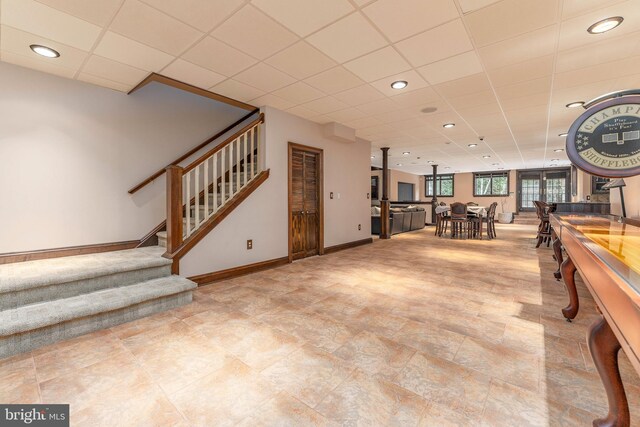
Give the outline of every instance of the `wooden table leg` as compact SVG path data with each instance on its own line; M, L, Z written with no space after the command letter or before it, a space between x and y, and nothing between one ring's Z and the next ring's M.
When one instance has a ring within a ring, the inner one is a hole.
M593 427L630 427L630 415L626 396L620 375L618 364L618 354L621 346L618 340L603 316L601 316L590 327L587 338L589 350L606 392L608 400L609 412L605 418L594 420Z
M553 249L556 260L558 264L558 268L556 272L554 272L554 276L558 281L562 277L560 269L563 262L562 247L561 242L556 233L555 228L552 232L553 244Z
M570 321L576 317L579 309L579 301L575 281L575 276L576 268L573 262L568 255L561 265L561 271L564 282L569 295L569 302L568 306L562 309L562 312L567 321Z

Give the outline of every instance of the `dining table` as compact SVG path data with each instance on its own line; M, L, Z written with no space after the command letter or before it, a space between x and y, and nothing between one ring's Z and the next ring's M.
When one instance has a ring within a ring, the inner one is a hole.
M482 226L483 222L481 218L486 217L488 208L484 206L467 205L467 213L468 217L480 218L477 220L479 228L475 229L473 234L481 239L482 239ZM435 214L447 214L451 209L450 205L440 205L435 208ZM440 232L439 236L443 235ZM435 231L438 233L438 230Z

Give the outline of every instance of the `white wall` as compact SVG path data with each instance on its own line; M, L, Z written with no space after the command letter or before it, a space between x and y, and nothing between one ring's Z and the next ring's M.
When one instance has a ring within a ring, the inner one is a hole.
M627 217L640 219L640 176L636 176L623 179L626 185L623 189ZM615 215L621 215L622 213L620 197L620 191L618 188L610 189L611 213Z
M288 256L288 141L324 149L324 219L325 223L324 246L328 247L370 237L370 201L366 196L370 191L370 145L369 141L341 142L328 139L323 136L321 125L272 108L266 107L265 112L265 156L266 166L270 171L270 177L230 215L181 260L180 274L191 276ZM246 239L253 239L253 250L246 250ZM334 192L334 199L329 198L330 192Z
M139 239L165 219L165 176L132 196L127 193L128 189L150 174L244 115L246 111L162 85L152 84L130 95L0 62L0 238L0 253Z

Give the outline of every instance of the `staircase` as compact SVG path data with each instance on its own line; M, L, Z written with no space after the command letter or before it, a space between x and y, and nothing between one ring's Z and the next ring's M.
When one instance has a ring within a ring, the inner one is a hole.
M537 216L536 212L529 212L523 211L525 212L520 212L514 216L514 223L524 225L524 224L529 225L539 225L540 221Z
M158 233L159 245L166 247L165 257L173 260L172 272L179 273L179 260L247 197L269 177L269 171L261 169L260 126L264 121L264 115L260 113L259 117L185 167L173 165L166 168L167 184L167 229Z
M0 265L0 358L23 352L100 329L107 328L189 303L196 284L180 276L171 275L171 260L162 257L164 249L157 246L143 248Z

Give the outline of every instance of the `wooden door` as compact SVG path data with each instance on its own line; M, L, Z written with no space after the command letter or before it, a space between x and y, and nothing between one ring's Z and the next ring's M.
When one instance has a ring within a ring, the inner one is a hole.
M322 217L321 188L321 150L299 148L290 144L290 188L289 207L290 229L289 233L290 239L290 259L293 260L315 255L322 253L321 222Z

